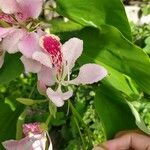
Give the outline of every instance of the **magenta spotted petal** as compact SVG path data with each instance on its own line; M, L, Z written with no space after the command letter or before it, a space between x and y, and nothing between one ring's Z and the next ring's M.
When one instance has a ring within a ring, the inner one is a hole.
M55 68L59 71L61 70L62 66L62 58L61 45L60 41L58 37L54 35L45 35L47 36L42 36L40 39L40 45L43 49L51 58L52 63Z

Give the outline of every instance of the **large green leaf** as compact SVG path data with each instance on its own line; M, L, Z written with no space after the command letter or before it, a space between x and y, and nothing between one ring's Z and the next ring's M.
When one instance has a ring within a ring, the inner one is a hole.
M4 65L3 66L0 70L0 84L3 83L7 83L12 80L19 76L23 71L23 66L20 60L20 56L19 54L15 54L11 55L13 54L9 55L11 54L6 54L5 59Z
M115 28L111 26L102 25L101 28L102 30L90 27L87 27L82 30L77 32L61 33L60 34L64 40L65 41L74 36L81 38L84 42L84 50L82 55L79 60L81 64L85 63L94 62L98 64L102 65L107 69L109 74L105 80L105 82L109 82L113 87L129 96L140 95L137 91L134 90L127 80L128 79L124 76L128 76L138 84L145 92L150 93L150 70L146 68L150 68L150 60L148 56L139 48L125 39L119 31Z
M131 102L127 102L132 111L133 115L134 115L136 120L136 124L139 128L140 129L147 134L150 135L150 130L146 125L141 117L139 113L135 108L133 104Z
M107 138L108 139L112 138L117 132L124 130L129 130L137 128L135 124L135 120L134 117L131 112L128 105L124 99L124 98L121 93L114 89L109 85L101 85L98 91L96 92L95 103L96 110L104 126L104 128Z
M16 123L21 112L23 108L20 104L14 104L13 102L9 101L9 106L7 101L7 105L3 100L0 100L0 149L3 150L3 148L1 144L1 142L5 141L6 140L15 139L16 133ZM13 109L11 109L10 105L13 105Z
M57 0L57 12L68 18L85 26L89 26L100 27L100 25L107 24L114 26L120 30L126 38L130 39L131 41L131 33L130 29L125 12L124 8L120 0L76 0Z
M77 36L84 40L84 51L81 60L85 62L91 62L93 61L106 67L109 73L109 77L107 79L114 84L116 85L117 90L118 89L123 85L115 84L115 83L121 82L124 80L120 81L119 80L119 79L124 74L130 76L146 93L150 94L150 68L150 60L148 56L139 48L128 41L127 41L117 29L111 26L104 25L100 27L102 28L101 32L99 29L91 28L87 28L81 31ZM121 73L120 75L118 74Z
M133 101L133 97L139 96L139 92L135 87L136 83L146 93L150 94L150 69L150 59L141 49L137 47L126 39L131 39L130 29L124 10L123 6L119 0L112 0L111 2L108 0L91 0L93 1L85 0L57 0L58 8L57 6L57 11L64 16L80 24L84 27L86 26L87 28L84 29L79 32L69 33L71 35L64 34L65 38L74 36L81 38L84 42L84 51L80 62L84 63L91 62L95 62L98 64L102 65L107 69L109 74L107 78L103 80L103 84L100 88L98 92L96 97L95 102L96 109L104 125L105 130L108 138L111 138L117 131L131 129L135 128L135 120L125 99L123 95L130 96ZM93 26L94 28L87 27L87 26Z
M135 92L131 90L131 89L127 83L126 79L123 74L131 77L146 93L150 94L150 70L146 69L150 67L150 59L142 50L131 43L121 34L121 32L127 37L129 37L129 26L125 15L123 6L119 0L115 0L111 1L111 3L106 0L98 0L100 1L94 0L90 1L86 0L58 0L57 3L58 4L57 11L68 18L85 26L91 25L100 29L92 28L87 28L83 30L78 34L76 32L75 36L79 37L84 40L84 52L82 56L82 61L87 62L95 61L95 62L104 66L108 69L110 75L107 79L117 89L122 91L131 96ZM103 24L110 24L108 25L101 25Z

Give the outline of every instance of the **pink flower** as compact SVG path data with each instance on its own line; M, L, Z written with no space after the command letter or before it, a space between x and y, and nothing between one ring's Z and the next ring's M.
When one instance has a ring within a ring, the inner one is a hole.
M24 134L26 137L18 141L14 140L9 140L2 143L3 145L6 149L7 150L45 150L46 146L47 138L48 135L48 139L50 144L48 150L52 150L52 145L51 141L47 132L42 130L40 124L38 123L29 123L31 124L26 124L23 126L23 130Z
M30 18L36 19L38 17L42 10L42 7L44 0L31 0L33 1L29 0L0 0L0 9L1 9L3 13L8 14L14 18L18 21L22 21L26 20Z
M72 90L65 91L67 92L62 92L62 86L67 86L70 84L78 85L81 84L91 84L99 81L104 78L107 74L107 72L105 68L101 66L94 64L86 64L81 67L78 75L75 79L71 80L70 77L71 71L74 66L77 59L81 56L83 49L83 41L77 38L72 38L68 41L62 45L59 38L57 36L53 35L49 34L51 35L45 35L40 38L39 39L40 46L37 45L38 39L39 38L35 38L35 35L31 35L23 40L19 44L20 51L22 52L24 56L20 59L22 59L25 66L26 70L33 72L35 71L34 69L39 65L38 63L42 64L41 69L37 71L39 83L38 81L38 88L40 91L40 93L46 94L53 103L58 107L60 107L64 105L64 101L69 99L73 94ZM33 40L37 44L32 45L28 44L28 42ZM34 66L29 65L29 60L33 65L32 61L34 60L35 61ZM50 86L56 84L54 85L58 88L54 90ZM49 86L48 88L46 87Z
M34 29L33 23L30 22L35 21L32 19L36 19L39 15L41 13L42 7L44 0L6 0L0 0L0 8L2 12L0 12L0 20L2 20L7 26L8 27L2 26L0 28L0 48L3 53L3 55L6 50L9 53L15 53L19 51L18 46L18 42L28 33L28 29L32 28ZM1 54L0 59L0 67L1 67L4 61L4 54L3 57Z

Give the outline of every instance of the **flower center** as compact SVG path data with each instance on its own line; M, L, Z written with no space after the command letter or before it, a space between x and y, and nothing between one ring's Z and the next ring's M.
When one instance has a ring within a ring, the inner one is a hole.
M14 23L15 23L15 21L13 17L11 15L3 13L2 11L0 14L0 20L2 20L6 22L11 24Z
M21 12L17 12L19 13L15 13L17 14L15 15L17 19L18 19L22 20L24 16L23 15Z
M40 127L40 124L36 122L34 123L24 124L23 127L23 132L25 136L26 134L26 136L30 134L31 133L36 134L40 134L42 131Z
M52 64L53 62L54 67L56 67L57 71L61 71L62 67L62 55L61 48L61 44L58 37L53 35L49 35L47 36L43 36L41 39L41 47L48 53L49 53L52 59Z

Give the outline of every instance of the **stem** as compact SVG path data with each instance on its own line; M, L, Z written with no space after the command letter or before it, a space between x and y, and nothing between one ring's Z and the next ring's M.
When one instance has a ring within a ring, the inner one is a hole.
M48 126L50 122L52 117L50 113L46 121L46 125Z
M81 141L82 139L83 146L83 150L86 150L85 142L80 129L77 119L74 117L73 117L75 122L80 135Z
M18 118L16 128L16 140L23 138L22 137L23 130L22 127L23 123L24 125L26 114L27 116L27 111L28 107L25 107L24 111L22 112ZM32 89L30 95L29 93L29 98L31 98L31 96L32 96L36 86L36 84L35 84Z
M22 138L22 125L24 124L25 118L27 114L26 111L27 111L27 107L26 107L23 112L22 112L18 118L16 130L16 140L18 140Z
M91 139L93 134L88 128L87 126L82 119L82 118L78 112L76 110L73 105L69 100L68 103L71 109L74 116L76 116L76 117L82 124L85 129L85 130L87 133L88 139L91 146L92 144Z
M35 84L32 89L29 95L29 100L31 98L34 92L36 85L37 84Z

